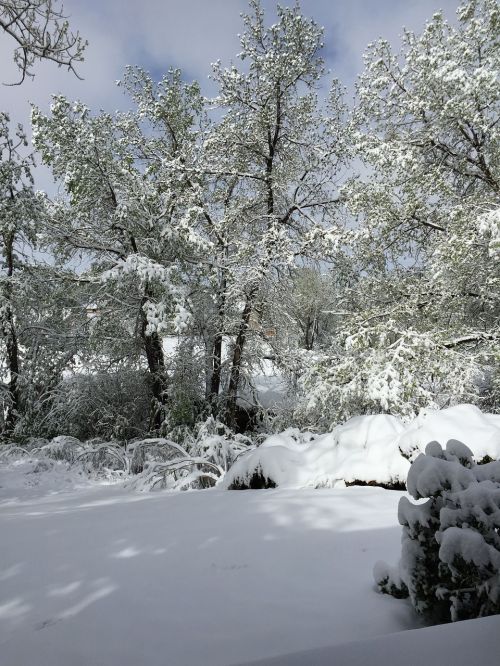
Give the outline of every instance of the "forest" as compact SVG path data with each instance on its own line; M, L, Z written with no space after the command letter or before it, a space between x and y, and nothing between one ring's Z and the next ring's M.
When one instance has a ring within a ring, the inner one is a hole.
M93 111L81 103L54 95L49 115L32 108L33 151L26 147L26 135L4 113L1 118L1 283L2 437L16 441L65 434L80 438L129 439L147 434L165 435L178 428L191 429L211 416L236 432L259 429L274 431L290 426L325 429L354 415L385 412L410 420L423 408L440 408L464 402L495 412L499 404L498 346L500 226L499 191L498 3L469 3L460 10L456 26L435 14L420 36L405 31L399 53L382 40L368 46L353 108L346 103L343 88L322 66L323 30L296 7L278 9L278 22L268 28L259 2L251 2L235 64L212 66L217 96L206 100L197 82L187 81L179 69L169 69L158 82L140 68L128 67L119 84L130 100L130 111L113 114ZM52 198L34 188L33 161L49 165L61 195ZM279 399L262 405L254 378L264 375L279 377Z

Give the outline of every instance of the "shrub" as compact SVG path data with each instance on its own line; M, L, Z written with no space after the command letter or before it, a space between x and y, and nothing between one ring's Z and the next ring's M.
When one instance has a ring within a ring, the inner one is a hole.
M62 380L39 413L33 415L31 421L25 424L25 430L41 436L52 437L62 432L84 441L92 438L115 439L124 440L139 436L147 432L152 397L146 373L138 371L122 371L111 373L85 374L71 376Z
M469 449L460 442L451 439L444 450L436 441L427 445L425 453L418 456L410 468L407 485L409 493L417 500L427 498L425 502L416 505L405 497L400 499L398 517L403 528L401 561L395 569L380 563L375 566L375 578L380 591L399 598L408 596L416 611L428 620L440 622L462 620L500 613L500 460L476 465Z

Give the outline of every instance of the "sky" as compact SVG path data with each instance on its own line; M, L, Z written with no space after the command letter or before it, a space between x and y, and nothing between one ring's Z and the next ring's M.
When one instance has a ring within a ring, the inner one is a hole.
M197 79L208 96L214 92L209 80L210 64L218 59L228 64L239 51L238 33L242 31L241 13L247 9L247 0L64 0L64 7L72 28L79 31L89 41L84 62L77 68L84 81L50 63L38 63L35 67L36 79L25 81L22 86L0 86L0 109L9 113L12 121L29 125L30 101L48 111L52 93L61 93L72 99L79 99L92 109L110 111L127 108L128 104L123 92L114 83L122 77L125 65L140 65L158 79L170 66L181 67L187 80ZM403 26L418 33L432 14L441 9L451 21L454 17L460 0L301 0L302 13L315 19L325 30L323 56L332 76L339 79L352 92L357 75L362 71L362 54L367 44L382 36L397 46ZM5 83L17 80L18 74L12 62L13 43L4 33L0 33L0 80ZM269 22L273 21L276 2L272 0L261 0ZM49 188L49 175L38 169L37 186ZM285 1L281 4L291 4L294 0Z

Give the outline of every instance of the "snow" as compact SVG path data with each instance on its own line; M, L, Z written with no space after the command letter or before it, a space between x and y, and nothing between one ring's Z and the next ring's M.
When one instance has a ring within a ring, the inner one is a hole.
M448 461L448 460L421 454L413 463L407 481L407 487L410 494L417 499L425 497L433 497L446 487L448 487L455 492L465 489L470 483L475 478L471 471L463 466L457 461ZM431 452L430 445L426 451Z
M127 666L167 663L171 666L293 665L380 665L403 659L413 666L441 663L488 666L498 663L499 616L435 627L424 627L408 601L378 594L371 575L375 562L396 560L400 552L401 522L429 522L429 501L412 504L405 493L370 487L341 487L340 478L406 473L409 462L393 448L405 430L402 422L386 415L360 416L322 436L293 429L268 437L259 448L238 459L232 469L256 455L283 484L337 485L332 487L230 492L217 488L205 491L140 493L115 482L120 474L96 481L83 474L80 466L47 459L0 460L0 588L0 661L9 666L65 666L69 664ZM494 523L498 505L498 461L478 466L468 462L473 453L453 439L444 450L434 441L412 466L408 485L414 496L425 496L447 480L451 500L459 492L461 508L454 501L442 510L443 530L439 536L440 560L453 568L457 551L477 567L500 566L498 552L464 524L467 511L473 511L478 524ZM396 569L378 563L377 574L399 574ZM390 467L396 459L406 466L400 470ZM54 443L64 448L67 440Z
M433 440L455 447L457 457L469 449L476 460L480 461L487 456L493 459L500 458L500 415L484 413L472 405L458 405L440 411L426 410L406 426L396 417L386 414L357 416L334 428L330 433L318 435L291 429L268 437L258 448L239 458L224 479L222 486L228 488L234 483L246 485L256 472L283 488L329 487L357 481L390 485L405 483L410 467L409 459L414 460ZM434 475L435 484L440 484L439 467L424 460L418 464L428 465L430 475ZM463 475L466 471L457 463L458 473Z
M440 544L439 555L440 560L448 564L452 568L456 557L458 554L467 562L473 563L477 568L485 568L491 565L496 571L500 571L500 552L492 546L486 543L482 535L475 530L464 527L449 527L443 533L439 535L439 542Z
M291 654L275 658L256 661L238 666L337 666L386 666L393 663L406 663L412 666L434 666L438 664L449 666L470 666L476 664L482 666L497 666L500 629L500 615L474 620L395 633L387 636Z
M267 438L260 447L239 458L227 474L222 484L226 488L236 481L248 482L256 470L280 487L289 488L320 487L333 487L339 484L357 481L368 483L373 482L389 484L404 483L409 467L408 461L401 456L396 444L397 436L404 428L402 422L390 415L381 414L355 417L335 428L328 434L314 437L310 434L291 430Z
M2 501L12 503L21 500L34 499L51 494L56 495L61 493L74 491L75 488L85 488L94 484L80 467L71 466L65 462L46 459L25 459L21 458L7 463L1 463L0 484L0 508Z
M418 626L408 604L376 593L370 572L376 559L394 559L399 549L400 531L396 518L399 493L376 488L359 488L288 491L227 492L218 490L139 494L114 486L103 486L0 504L0 574L2 589L0 605L1 662L9 666L57 666L97 664L131 666L167 663L171 666L220 666L388 634Z
M399 436L398 445L403 453L413 459L420 453L424 452L427 444L434 440L444 444L451 439L458 440L470 448L477 461L487 456L493 459L500 458L500 415L484 413L474 405L463 404L440 410L424 410L408 426Z

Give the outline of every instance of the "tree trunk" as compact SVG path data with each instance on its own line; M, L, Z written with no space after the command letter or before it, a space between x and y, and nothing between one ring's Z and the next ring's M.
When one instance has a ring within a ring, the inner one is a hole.
M150 286L146 283L144 294L141 300L140 309L140 335L143 342L145 352L149 371L151 375L153 400L151 410L149 430L158 430L164 421L165 415L166 394L167 382L165 362L161 338L158 336L157 332L147 333L148 322L144 306L152 297ZM138 254L138 247L134 236L130 233L129 242L132 250L134 254ZM110 184L110 189L114 208L117 208L117 200L113 189Z
M304 343L305 349L309 351L313 349L318 330L318 320L316 316L312 317L308 315L305 323L304 330L305 328L304 337Z
M234 348L232 362L226 409L226 424L233 429L236 423L237 397L243 352L247 338L248 326L255 298L259 290L259 285L254 285L247 295ZM274 165L277 147L281 137L282 110L281 105L281 87L279 82L276 87L276 103L274 127L268 126L267 133L268 152L265 161L265 177L267 226L269 230L272 225L275 212L274 171ZM263 262L261 268L263 275L269 266L269 248L267 248L267 257Z
M215 336L213 344L212 363L212 371L210 383L210 392L209 399L213 407L216 408L216 403L220 392L222 365L222 357L223 333L218 331Z
M4 290L5 306L5 316L2 327L4 336L6 340L7 362L7 367L9 375L8 394L9 396L5 424L5 434L10 434L14 429L19 416L20 406L20 402L19 377L20 373L19 350L12 301L13 296L12 279L14 271L14 257L13 248L14 236L11 234L4 238L5 248L5 255L7 271L7 277Z
M248 328L254 300L258 290L255 286L247 296L244 308L242 314L239 328L234 347L232 361L226 408L226 414L225 421L227 426L234 429L236 425L237 397L241 370L243 352L247 337Z
M219 287L218 307L216 332L214 337L212 350L211 363L211 373L208 397L212 412L215 415L218 411L218 400L220 391L222 370L223 334L224 322L226 280L223 278Z
M141 326L140 333L144 348L148 365L148 369L151 375L151 382L153 398L150 421L150 430L158 430L163 422L165 414L166 396L166 386L167 388L165 362L161 338L156 332L150 334L146 332L148 324L144 306L148 302L150 295L146 286L146 292L141 301L140 314Z

